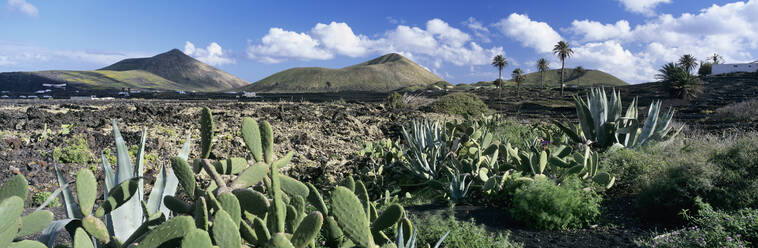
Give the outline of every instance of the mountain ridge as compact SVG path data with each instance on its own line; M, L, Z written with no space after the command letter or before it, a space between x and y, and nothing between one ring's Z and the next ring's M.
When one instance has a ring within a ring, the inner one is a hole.
M421 66L397 53L389 53L365 62L336 69L319 67L302 67L292 68L273 74L250 85L239 89L262 92L291 93L335 92L344 91L369 91L386 92L411 86L425 86L444 80Z

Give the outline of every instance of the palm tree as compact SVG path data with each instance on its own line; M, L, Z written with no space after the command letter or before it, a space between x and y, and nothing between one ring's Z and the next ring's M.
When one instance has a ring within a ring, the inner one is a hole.
M679 63L677 63L681 66L689 73L698 65L697 60L695 57L689 54L685 54L679 59Z
M499 97L500 97L502 89L502 69L508 65L508 63L503 55L498 54L494 57L492 63L490 64L499 69L498 70L499 74L498 79L495 83L495 85L499 90Z
M716 53L715 53L709 58L712 60L712 64L717 64L724 63L724 58Z
M569 57L573 54L573 50L569 48L569 44L564 41L560 41L554 46L553 50L554 54L560 58L562 63L561 72L561 96L563 96L564 92L565 85L564 81L565 67L565 59Z
M655 76L666 84L669 90L671 95L685 99L695 96L700 90L700 82L698 77L691 75L683 65L679 65L672 62L665 65L657 71L661 72Z
M526 78L524 74L523 76L523 71L519 68L517 68L512 71L512 75L513 79L517 84L517 97L520 93L520 83L524 81L525 81Z
M537 67L541 77L541 87L544 88L544 73L549 70L549 66L547 60L543 58L542 58L537 61Z

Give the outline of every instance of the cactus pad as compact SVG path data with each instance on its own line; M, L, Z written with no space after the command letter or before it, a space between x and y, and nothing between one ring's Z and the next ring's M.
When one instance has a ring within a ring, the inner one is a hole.
M53 213L47 210L39 210L22 217L21 222L22 224L20 229L16 235L16 237L21 237L39 232L46 228L52 221L54 216Z
M140 180L139 178L133 178L123 182L115 187L109 191L108 196L105 201L101 204L95 212L95 217L99 218L109 213L113 210L119 207L125 203L134 196L138 188Z
M240 207L240 203L235 195L230 192L223 192L218 198L219 203L221 204L221 208L230 216L232 221L235 225L238 230L242 216Z
M265 120L260 127L261 142L264 161L267 163L273 163L273 132L270 123Z
M374 245L373 239L365 211L361 202L355 194L348 188L341 186L335 188L332 194L332 211L340 228L341 228L345 235L358 245L362 247L373 247Z
M204 107L201 114L201 158L205 159L209 158L211 151L214 127L213 117L210 108Z
M308 197L309 193L309 188L303 183L297 180L287 176L281 174L280 178L281 184L281 189L286 193L291 196L299 196L303 198Z
M213 238L219 247L224 248L237 248L241 247L241 239L239 229L230 215L226 211L222 209L217 212L213 221L212 232Z
M249 117L243 118L242 128L241 132L242 132L243 139L248 149L252 153L253 157L256 162L263 162L263 155L262 149L260 128L256 120Z
M259 217L263 217L267 211L269 207L269 201L266 196L259 192L248 189L239 189L232 192L236 196L240 203L240 206L243 210L253 214Z
M372 231L380 231L388 228L394 225L399 221L400 221L404 214L404 208L398 204L392 204L383 212L377 217L376 221L373 222L372 227Z
M153 229L139 244L136 248L156 248L171 240L181 238L191 231L196 229L194 220L188 216L179 216L173 218Z
M83 216L91 215L97 195L97 186L98 184L92 172L88 169L82 169L78 171L76 178L76 189L78 202Z
M201 248L212 247L212 243L209 234L205 231L201 229L193 229L186 234L183 238L181 244L181 248Z
M323 218L320 212L313 212L304 218L294 233L291 240L293 245L297 248L304 248L315 239L320 230L323 223Z
M106 226L101 220L91 215L87 215L82 221L82 225L86 231L90 234L96 239L106 244L110 242L110 235Z
M192 213L193 208L188 204L185 202L171 195L168 195L164 196L163 201L164 205L170 210L178 214L188 214Z
M186 160L178 156L174 156L176 157L171 158L171 165L174 172L182 187L185 191L190 197L190 198L195 199L195 194L196 184L195 177L194 173L189 165Z
M230 188L237 189L246 188L250 186L254 185L258 183L265 177L269 170L269 165L262 162L260 162L248 167L240 173L238 177L231 183Z
M23 200L26 200L28 192L28 183L24 176L20 175L16 175L4 183L0 189L0 201L1 201L12 196L17 196Z
M73 240L73 247L80 248L94 248L92 241L83 228L76 228Z

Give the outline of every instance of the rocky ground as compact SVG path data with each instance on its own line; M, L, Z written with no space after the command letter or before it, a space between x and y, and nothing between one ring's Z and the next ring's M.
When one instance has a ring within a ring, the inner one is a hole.
M369 104L340 102L320 103L284 102L268 103L248 103L229 101L138 101L120 100L99 102L95 101L81 101L56 100L51 101L0 101L0 181L4 181L15 172L25 174L31 185L32 192L51 191L56 187L53 166L52 152L55 148L64 146L68 138L81 134L87 141L93 159L87 164L62 164L61 168L70 178L78 168L100 167L100 155L106 149L114 150L111 120L116 121L128 145L137 145L143 128L147 128L146 152L158 159L147 161L145 176L156 174L160 165L176 154L187 135L192 136L194 148L199 144L199 114L201 107L206 106L212 109L216 125L216 135L212 158L248 157L239 129L243 117L253 117L260 121L268 121L272 124L275 135L275 152L281 156L290 151L295 151L290 174L298 178L325 184L332 184L342 178L336 178L351 171L349 161L364 142L398 134L400 124L410 119L421 117L443 118L442 116L411 111L400 114L387 111L379 104ZM47 138L41 138L45 125L49 129ZM73 124L67 134L62 127ZM101 180L102 174L98 170L97 176ZM198 149L193 149L193 155L198 153Z

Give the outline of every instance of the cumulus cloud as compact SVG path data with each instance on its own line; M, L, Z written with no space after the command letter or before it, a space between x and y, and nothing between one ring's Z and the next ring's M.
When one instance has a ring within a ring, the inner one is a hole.
M234 59L228 57L224 52L222 48L219 44L215 42L211 42L206 48L196 48L194 44L189 41L185 41L184 53L197 59L207 64L214 66L218 66L226 64L231 64L236 63Z
M488 28L483 25L483 24L473 17L469 17L466 21L463 22L464 25L474 32L474 35L479 38L482 42L487 43L491 42L491 38L490 40L489 35L490 32Z
M250 58L266 63L278 63L288 59L296 59L307 60L316 59L321 60L330 59L335 56L321 47L319 42L306 33L299 33L291 31L287 31L280 28L271 28L268 33L261 40L261 44L252 44L248 45L247 54Z
M27 15L36 17L39 13L38 8L25 0L8 0L7 3L10 9L14 10L19 11Z
M557 42L562 40L562 38L551 26L544 22L533 21L526 15L514 13L507 18L501 20L494 24L502 33L510 38L520 42L523 46L530 47L541 53L546 53L551 52L552 49Z
M443 63L450 63L456 65L476 65L487 64L493 55L502 52L502 47L485 48L473 41L470 35L440 19L428 20L425 27L399 25L372 39L365 35L355 33L347 23L333 22L326 24L318 23L307 33L299 33L272 27L267 35L262 38L260 43L251 42L248 46L248 57L255 60L266 63L276 63L294 59L301 60L322 60L331 59L339 55L351 57L361 57L392 52L397 52L417 62L430 64L439 69Z
M618 0L625 8L627 10L631 12L638 13L646 15L651 16L655 15L655 7L660 4L665 3L670 3L672 0Z
M318 23L311 31L315 39L321 41L324 48L335 51L336 53L352 57L357 57L366 55L366 53L370 52L372 41L365 36L361 35L356 35L346 23L340 23L332 22L329 24Z
M583 36L582 41L595 41L628 37L631 31L629 22L625 20L620 20L613 24L603 24L597 21L583 20L582 21L574 20L572 23L572 27L568 29L570 31L576 34Z
M153 55L149 53L133 52L119 52L103 51L60 49L55 49L26 44L22 44L4 41L0 41L0 71L15 71L36 70L55 69L78 70L90 70L99 68L119 61L124 59L138 57L147 57Z
M696 13L685 13L678 16L667 14L661 14L633 27L625 20L606 24L591 20L575 21L563 31L572 33L579 42L574 49L576 55L568 63L592 67L610 72L622 79L633 82L655 81L656 70L666 63L675 61L684 54L690 54L700 59L705 59L714 53L718 53L728 61L737 62L746 62L755 60L758 43L758 1L753 0L745 2L737 2L720 5L713 5Z
M648 59L640 56L623 47L621 44L615 41L606 41L602 42L592 42L573 48L574 54L571 58L572 63L588 68L598 69L602 71L610 73L615 76L627 81L636 82L648 81L652 76L656 74L656 70Z

